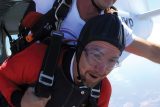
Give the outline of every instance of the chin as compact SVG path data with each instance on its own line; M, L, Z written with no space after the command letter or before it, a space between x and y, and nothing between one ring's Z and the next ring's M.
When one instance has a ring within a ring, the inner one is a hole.
M85 86L90 87L88 88L92 88L100 82L93 83L89 83L83 82Z

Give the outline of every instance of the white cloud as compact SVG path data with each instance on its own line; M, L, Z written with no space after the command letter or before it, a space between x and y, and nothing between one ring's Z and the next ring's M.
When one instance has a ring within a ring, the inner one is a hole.
M126 80L124 76L120 73L119 74L119 69L116 69L114 70L110 73L109 78L113 80L114 81L125 81Z
M126 80L123 75L118 73L114 73L114 75L112 77L114 81L126 81Z
M122 106L125 107L134 107L134 104L131 102L127 102Z
M146 101L145 101L141 103L140 106L141 107L152 107L150 102Z
M131 82L127 77L126 79L125 75L121 72L120 71L119 69L115 69L117 70L113 70L108 77L110 77L108 78L112 81L112 85L116 83L117 84L122 84L128 87L129 86L130 88Z
M154 98L151 98L140 103L140 107L160 107L160 96L157 97L153 99Z

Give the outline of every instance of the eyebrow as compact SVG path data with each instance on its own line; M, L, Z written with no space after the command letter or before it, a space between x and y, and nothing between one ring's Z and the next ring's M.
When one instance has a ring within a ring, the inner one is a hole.
M98 45L91 45L87 47L89 49L92 49L97 51L104 56L106 53L103 52L102 51L101 49L104 49L101 46L98 46ZM113 57L111 57L112 59L119 59L119 56L113 56ZM101 48L101 49L100 49Z
M98 52L102 55L104 56L106 54L102 52L101 49L100 49L97 47L91 47L90 49L96 50Z

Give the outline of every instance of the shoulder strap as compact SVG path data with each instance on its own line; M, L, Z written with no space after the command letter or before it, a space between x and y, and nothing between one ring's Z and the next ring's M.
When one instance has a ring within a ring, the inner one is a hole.
M37 96L44 97L49 97L51 93L50 92L52 91L50 91L54 81L54 73L58 64L58 56L59 58L62 43L63 35L61 32L57 31L53 31L55 25L55 21L58 22L56 28L56 30L59 30L59 22L61 22L67 14L69 10L70 4L67 4L68 2L71 3L71 0L56 0L56 1L53 6L51 10L40 19L39 23L38 23L32 27L32 29L34 36L35 39L40 39L42 38L41 35L44 36L50 35L50 34L52 30L52 34L49 38L50 42L46 52L45 55L41 69L40 76L39 74L39 79L36 85L35 89L35 93ZM40 28L36 28L40 26ZM55 19L57 20L52 20Z
M62 22L67 15L69 11L72 1L73 0L56 0L51 10L49 10L46 14L42 16L38 22L31 28L31 30L33 33L33 38L40 40L45 37L47 36L45 35L50 35L51 30L59 30L60 23ZM70 4L67 4L68 3Z
M68 13L71 5L72 4L72 0L55 0L55 2L52 7L51 10L50 10L45 14L40 17L39 17L38 21L36 18L36 22L33 26L29 26L32 28L29 28L29 29L24 26L24 28L22 27L20 27L20 32L19 37L14 43L11 47L14 47L15 53L16 53L22 50L30 44L34 42L35 41L40 40L40 41L47 37L48 36L50 36L51 31L54 30L59 30L59 26L60 24L64 19ZM27 35L30 30L32 31L32 34ZM23 48L18 49L20 48L19 47L25 47ZM28 39L29 37L29 41ZM18 46L19 46L18 48L17 46ZM21 42L22 41L24 42ZM22 44L19 44L20 43ZM23 45L25 46L22 46Z
M56 32L54 32L50 38L49 36L49 44L47 49L45 55L42 65L39 77L39 79L36 85L35 90L35 94L40 97L47 97L45 98L49 97L51 91L50 91L53 84L54 78L54 73L58 63L58 58L60 54L61 46L62 44L63 34Z
M101 89L102 81L101 82L96 85L96 86L91 89L91 91L89 101L89 105L92 107L98 107L98 100L100 96Z

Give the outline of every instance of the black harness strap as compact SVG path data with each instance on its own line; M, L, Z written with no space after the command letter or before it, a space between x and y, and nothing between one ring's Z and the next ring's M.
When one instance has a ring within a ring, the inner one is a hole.
M48 36L50 36L51 31L54 30L59 30L59 26L60 24L64 19L67 15L69 11L70 7L72 3L72 0L55 0L55 1L51 9L38 20L31 28L27 28L24 26L20 25L19 30L18 40L14 40L14 44L13 44L10 46L14 48L14 52L12 52L12 56L13 55L27 47L31 44L38 40L42 41ZM26 39L26 35L27 36L29 31L31 31L33 35L32 36L33 40L28 42ZM33 9L27 9L27 14L30 11L34 11L34 4L31 1L31 5L33 5L28 7ZM19 47L20 45L20 49Z
M49 33L53 30L57 30L58 32L60 24L59 22L62 22L67 15L68 14L72 0L60 0L56 0L54 4L53 5L52 9L48 11L45 15L43 15L40 19L31 29L31 30L33 33L33 38L36 40L42 40L47 36L51 34ZM71 3L70 4L68 4L67 5L68 1L71 1L68 3Z
M50 96L51 92L52 86L54 82L54 76L55 70L58 64L58 60L60 53L62 42L63 37L63 33L62 33L58 31L54 31L52 30L56 28L53 28L53 27L55 23L55 20L52 20L56 18L56 19L58 23L57 24L56 29L59 30L59 27L58 27L60 23L66 16L69 10L71 4L65 4L68 3L68 2L71 3L72 0L67 0L67 2L64 0L56 0L54 4L52 9L39 21L41 23L38 23L32 28L35 39L42 39L41 35L44 36L48 36L49 44L46 52L45 55L41 69L40 76L39 74L39 79L35 87L35 94L40 97L46 97L46 98ZM59 13L60 12L64 15L57 14ZM56 6L58 8L53 8ZM63 13L63 10L67 10L65 11ZM40 30L39 27L39 26L41 26ZM38 29L35 28L38 27ZM59 5L56 4L58 3ZM53 16L55 15L56 17ZM57 13L55 12L59 12ZM51 35L49 36L47 35Z
M51 91L50 91L53 84L54 78L54 73L58 62L58 58L60 54L61 46L62 44L63 34L62 34L58 32L53 32L53 33L49 39L49 45L46 52L43 62L41 69L41 71L39 77L38 83L36 85L35 89L35 93L37 96L44 97L49 97Z

